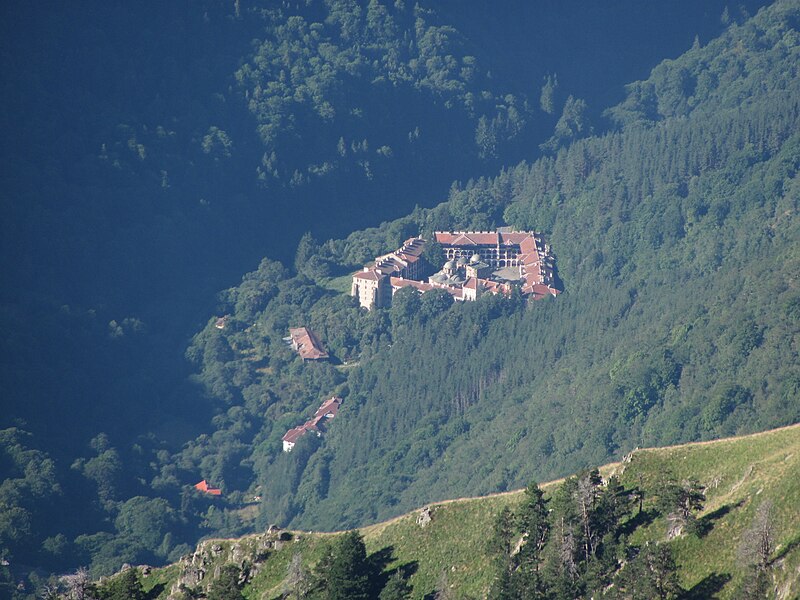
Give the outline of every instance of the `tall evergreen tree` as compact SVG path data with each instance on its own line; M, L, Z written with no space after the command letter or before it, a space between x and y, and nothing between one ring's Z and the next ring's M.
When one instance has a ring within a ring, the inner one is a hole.
M405 600L410 596L412 589L407 581L400 571L396 571L389 579L387 583L381 591L379 596L379 600Z
M239 569L234 565L228 564L221 569L220 576L211 585L207 598L209 600L244 600L241 590L241 586L239 582L241 573Z
M517 568L515 574L526 591L526 597L535 598L543 597L545 591L540 572L544 549L549 537L550 527L548 520L548 511L544 500L543 493L536 482L530 482L525 491L524 499L517 513L518 526L524 537L524 542L516 557Z
M333 548L330 569L327 575L326 596L329 600L366 600L370 597L369 566L367 561L366 548L360 534L356 531L350 531L339 538Z
M640 550L639 554L622 569L615 580L615 585L612 593L614 598L629 600L673 600L680 597L683 591L678 581L676 564L668 544L649 544Z
M99 594L101 600L145 600L146 596L138 575L137 569L133 568L128 568L120 574L112 579L104 586L100 589Z
M679 483L673 480L668 480L663 484L659 499L659 509L666 515L668 523L668 537L675 537L684 532L690 533L696 533L697 520L694 513L703 509L705 498L702 486L695 480L689 480Z
M556 99L556 95L558 88L558 80L557 75L548 75L541 89L540 98L540 108L546 113L551 115L555 113Z

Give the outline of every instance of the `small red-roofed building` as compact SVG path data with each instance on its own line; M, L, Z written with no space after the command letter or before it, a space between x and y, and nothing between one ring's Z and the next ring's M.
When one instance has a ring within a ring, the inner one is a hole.
M201 492L214 496L221 496L222 493L221 489L214 487L209 485L205 479L194 485L194 488Z
M283 448L283 452L290 452L300 438L308 432L304 426L298 426L286 432L286 433L282 438Z
M321 404L312 418L301 425L287 431L282 438L283 448L283 452L290 452L300 438L308 432L312 432L320 437L326 428L325 422L335 418L342 402L341 398L333 396Z
M298 328L292 328L289 330L292 348L297 351L304 362L308 360L327 360L329 356L316 334L306 327L300 327Z
M315 417L323 417L329 419L333 419L337 414L340 406L342 402L341 398L334 396L324 402L320 407L315 414Z

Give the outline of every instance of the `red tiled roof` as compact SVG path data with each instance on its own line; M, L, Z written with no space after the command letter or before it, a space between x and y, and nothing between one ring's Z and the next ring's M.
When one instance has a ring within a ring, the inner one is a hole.
M536 246L535 235L531 232L435 232L434 235L437 242L445 246L486 246L509 245L520 245L522 252L531 252L536 250Z
M420 260L420 256L409 254L405 251L397 252L397 256L403 260L409 263L414 263Z
M547 295L551 295L555 296L557 292L553 289L543 284L536 284L532 286L532 292L537 295L545 296Z
M501 232L500 235L503 244L511 244L518 245L527 239L527 240L531 240L533 238L533 234L529 232Z
M320 426L326 419L335 417L342 402L341 398L334 396L322 403L322 404L316 412L314 416L303 424L287 431L282 438L282 441L293 445L301 437L309 431L314 431L319 435L321 431Z
M435 289L432 284L409 279L406 279L398 277L391 277L390 281L393 288L413 287L423 293Z
M451 243L457 236L450 232L435 232L434 237L437 243L444 245L451 245Z
M362 270L354 274L354 278L373 281L377 281L381 279L384 275L378 273L374 270L371 269L366 271Z
M507 284L490 280L481 279L479 282L485 289L485 290L493 293L497 293L510 294L512 288Z
M436 283L427 283L408 279L393 277L390 280L393 288L398 289L405 287L413 287L422 293L430 291L434 289L442 289L451 294L454 298L459 299L463 298L463 294L461 286L455 286Z
M210 495L221 495L221 489L210 486L206 480L202 480L194 486L196 490L206 493Z
M405 241L400 251L404 252L404 253L416 256L420 256L424 250L425 245L425 241L421 238L410 238Z
M329 354L326 352L317 336L310 330L304 327L292 328L289 331L294 346L301 357L305 360L317 360L329 358Z
M433 233L436 241L446 247L466 249L478 247L519 246L519 253L516 258L524 284L522 288L523 293L541 297L548 294L554 295L559 292L543 282L551 282L554 275L551 260L540 247L541 241L534 232L500 230L493 232L438 231ZM444 289L457 299L464 299L463 289L478 290L481 286L494 293L510 293L511 287L507 285L488 280L466 281L463 285L437 283L436 281L424 282L397 276L407 274L406 268L418 260L425 246L425 241L420 238L410 238L397 250L384 256L376 258L376 264L369 276L364 273L356 273L354 277L375 280L388 274L393 291L405 287L413 287L422 293L435 289Z
M321 415L319 416L315 415L312 419L308 420L302 427L304 429L308 431L319 431L319 427L318 427L321 422L325 417Z
M294 444L301 437L307 432L306 428L303 426L299 426L289 430L282 438L282 442L283 441Z
M454 245L489 245L496 246L500 241L499 235L495 232L469 232L465 234L462 234L462 238L457 239Z
M336 397L332 397L324 402L320 407L315 414L315 417L327 417L328 414L332 416L328 418L334 418L338 414L338 410L340 405L342 401L341 398Z

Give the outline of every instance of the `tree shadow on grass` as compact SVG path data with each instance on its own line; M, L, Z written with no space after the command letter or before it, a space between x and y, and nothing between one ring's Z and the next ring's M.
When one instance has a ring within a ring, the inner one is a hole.
M734 504L726 504L699 519L697 523L697 533L699 537L704 537L713 530L716 521L720 520L734 509L742 506L744 502L744 499Z
M640 527L645 527L649 525L657 518L658 514L656 510L646 510L638 512L634 517L629 519L620 527L619 534L628 536Z
M681 600L708 600L713 599L732 578L730 574L724 573L711 573L686 592L681 595Z
M774 556L770 562L770 564L773 564L787 555L800 545L800 535L794 539L781 548L779 552Z
M376 598L391 577L399 572L403 578L407 580L418 570L418 561L411 561L397 566L390 570L386 571L386 567L395 560L394 551L394 547L390 545L380 549L374 552L367 557L367 561L369 565L370 581L371 590Z
M165 583L160 583L155 585L152 589L149 590L145 596L146 600L156 600L163 592L165 588Z

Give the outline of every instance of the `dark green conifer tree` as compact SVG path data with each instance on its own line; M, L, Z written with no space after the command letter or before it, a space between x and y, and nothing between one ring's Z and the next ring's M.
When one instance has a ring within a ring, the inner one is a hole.
M518 526L524 537L524 542L515 558L518 567L515 572L515 577L519 580L516 586L524 589L526 598L540 598L545 597L545 586L540 572L544 549L549 537L550 527L548 520L548 512L542 492L536 482L531 482L526 488L523 502L517 513Z
M389 579L387 583L381 591L379 596L379 600L404 600L410 597L412 589L411 587L400 571L396 571Z
M362 536L356 531L350 531L339 538L332 549L332 559L330 563L330 569L327 575L326 596L329 600L366 600L370 597L369 574L369 566L367 561L366 550Z
M638 555L621 570L614 580L613 597L628 600L673 600L679 597L683 591L678 582L677 567L670 548L667 544L648 544L641 549Z
M99 590L100 600L145 600L146 596L143 588L139 579L138 572L135 568L128 568L120 574L112 579Z
M208 600L244 600L239 581L241 573L239 569L234 565L229 564L224 566L221 571L218 579L212 583L210 590L207 596Z

